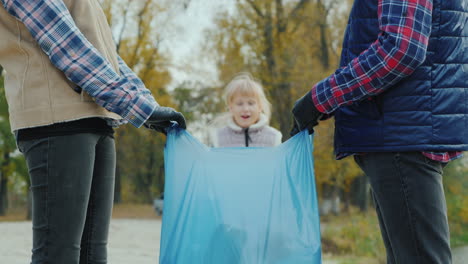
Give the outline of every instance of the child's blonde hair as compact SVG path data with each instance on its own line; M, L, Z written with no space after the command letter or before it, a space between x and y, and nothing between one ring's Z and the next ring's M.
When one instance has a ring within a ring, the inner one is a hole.
M251 74L243 72L234 76L234 77L227 85L224 92L224 99L227 106L231 104L235 96L239 95L252 97L256 98L262 113L266 116L267 120L269 120L271 116L271 105L267 99L262 86L259 82L254 79Z
M251 96L255 97L263 115L264 115L267 120L268 124L271 116L271 105L267 99L264 92L262 85L252 77L251 73L242 72L235 75L231 81L227 84L225 88L223 97L225 101L226 107L230 104L236 95L241 94L239 95ZM217 116L214 120L210 122L209 127L221 127L227 124L227 120L232 119L232 114L228 111Z

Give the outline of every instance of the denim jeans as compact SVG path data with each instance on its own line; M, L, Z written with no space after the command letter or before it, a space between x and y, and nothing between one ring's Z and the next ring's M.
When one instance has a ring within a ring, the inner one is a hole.
M107 263L107 244L109 225L112 211L116 161L114 139L107 135L88 133L80 133L71 135L48 137L38 139L19 141L18 146L20 150L25 156L30 175L33 200L33 210L32 214L33 234L32 264L100 264Z
M357 163L369 178L384 244L386 248L388 264L451 264L451 253L449 241L449 232L445 197L442 182L443 164L427 158L419 152L402 152L400 153L371 153L363 155L356 155L355 159Z

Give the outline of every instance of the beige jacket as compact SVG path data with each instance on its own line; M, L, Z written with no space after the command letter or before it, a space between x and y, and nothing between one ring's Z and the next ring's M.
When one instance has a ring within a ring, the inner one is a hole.
M122 119L116 114L112 113L97 105L90 96L83 92L79 94L73 90L73 84L67 80L63 73L54 67L47 56L36 43L24 25L12 16L0 5L0 63L6 71L5 87L7 100L9 106L10 122L12 130L24 128L42 126L65 121L76 120L88 117L102 117L114 119ZM64 0L78 27L86 37L114 67L115 71L119 72L117 55L111 32L104 13L96 0Z

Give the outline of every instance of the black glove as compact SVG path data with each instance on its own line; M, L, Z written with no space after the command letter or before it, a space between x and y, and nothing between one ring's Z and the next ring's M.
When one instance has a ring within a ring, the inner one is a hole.
M323 113L319 112L315 107L311 95L311 90L302 97L296 101L292 110L294 120L294 124L293 128L290 133L291 137L303 130L307 128L309 132L309 134L313 133L313 127L318 125L318 120L322 117Z
M151 115L144 125L147 128L166 134L166 129L172 126L171 120L177 122L180 128L186 129L186 122L184 117L181 113L176 111L172 108L168 107L163 107L160 106L156 107Z

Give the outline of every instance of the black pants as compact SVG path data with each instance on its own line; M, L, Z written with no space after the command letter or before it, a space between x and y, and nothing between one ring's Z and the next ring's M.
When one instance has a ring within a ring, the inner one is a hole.
M112 210L115 173L115 152L114 139L109 136L91 133L82 133L73 135L49 137L18 142L19 149L25 154L31 180L31 188L33 196L33 237L32 264L102 264L107 263L107 243L109 224Z
M446 204L442 181L442 174L443 164L429 159L419 152L403 152L401 153L373 153L355 156L355 160L369 178L384 243L386 248L388 264L451 264L451 253L449 241L449 233Z

